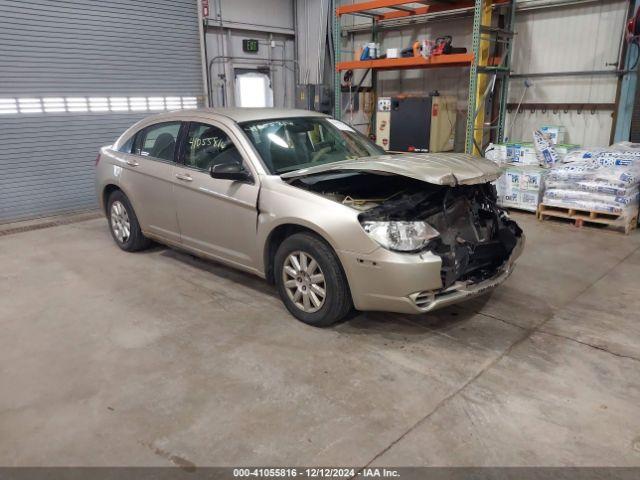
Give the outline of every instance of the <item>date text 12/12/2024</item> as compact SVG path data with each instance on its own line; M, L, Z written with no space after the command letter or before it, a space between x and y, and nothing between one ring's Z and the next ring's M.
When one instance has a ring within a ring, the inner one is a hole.
M400 475L398 471L394 469L382 468L316 468L304 467L302 468L238 468L233 470L233 477L238 478L322 478L347 479L355 477L364 478L398 478Z

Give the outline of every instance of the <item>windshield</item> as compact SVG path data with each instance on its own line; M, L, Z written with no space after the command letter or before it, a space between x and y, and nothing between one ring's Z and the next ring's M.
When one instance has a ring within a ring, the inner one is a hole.
M349 159L385 154L386 152L369 140L363 135L344 123L330 118L320 117L299 117L273 120L266 120L240 123L241 127L261 156L268 170L274 175L322 164L332 163Z

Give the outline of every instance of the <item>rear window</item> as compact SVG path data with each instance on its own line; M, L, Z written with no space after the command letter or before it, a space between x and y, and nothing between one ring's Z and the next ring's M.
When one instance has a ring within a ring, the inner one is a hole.
M136 135L134 134L119 147L117 151L124 153L132 153L133 143L134 145L134 140Z

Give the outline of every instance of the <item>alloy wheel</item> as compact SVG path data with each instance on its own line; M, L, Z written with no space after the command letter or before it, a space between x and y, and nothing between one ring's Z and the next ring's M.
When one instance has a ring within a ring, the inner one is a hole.
M300 251L296 251L289 254L285 260L283 267L282 276L284 287L289 298L297 308L307 313L312 313L316 312L324 305L326 297L326 285L324 275L318 263L312 256L305 252Z
M126 208L120 201L114 201L111 206L110 217L112 231L117 239L121 243L126 243L130 236L130 222Z

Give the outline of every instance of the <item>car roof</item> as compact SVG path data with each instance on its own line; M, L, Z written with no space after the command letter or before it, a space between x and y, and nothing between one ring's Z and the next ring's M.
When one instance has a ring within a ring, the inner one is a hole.
M226 117L238 123L250 121L297 117L328 117L328 115L313 111L298 109L255 108L200 108L198 109L189 109L165 112L152 116L146 118L145 120L165 121L174 119L178 120L185 116L190 116L196 114L200 117L208 117L214 120L222 116Z
M205 120L216 120L227 123L232 122L242 123L249 121L271 120L275 119L299 117L330 117L327 115L313 111L298 109L253 108L252 108L201 108L197 109L187 109L164 112L146 117L130 127L114 142L113 148L118 148L135 132L147 126L162 122L181 121L187 121L196 117Z

